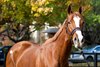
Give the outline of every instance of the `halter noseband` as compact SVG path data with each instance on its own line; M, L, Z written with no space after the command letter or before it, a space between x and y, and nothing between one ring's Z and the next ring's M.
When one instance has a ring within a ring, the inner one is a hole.
M71 35L73 35L77 30L81 30L80 27L76 27L75 30L74 28L70 34Z

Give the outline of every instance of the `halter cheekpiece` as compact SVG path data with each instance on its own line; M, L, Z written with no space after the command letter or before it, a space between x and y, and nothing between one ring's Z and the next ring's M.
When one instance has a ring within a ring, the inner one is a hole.
M67 25L66 32L70 35L72 36L77 30L81 30L81 28L79 27L74 28L70 33L68 30L68 22Z

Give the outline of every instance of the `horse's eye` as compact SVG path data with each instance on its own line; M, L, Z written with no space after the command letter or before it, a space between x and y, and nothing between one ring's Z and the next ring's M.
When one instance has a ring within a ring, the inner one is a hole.
M83 20L83 25L85 23Z
M68 22L69 25L71 22Z

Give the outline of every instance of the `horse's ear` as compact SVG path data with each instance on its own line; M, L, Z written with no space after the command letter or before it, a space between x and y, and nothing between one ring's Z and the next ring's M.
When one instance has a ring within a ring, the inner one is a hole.
M68 14L72 13L71 6L70 4L68 7Z
M81 15L82 11L82 7L79 8L79 12Z

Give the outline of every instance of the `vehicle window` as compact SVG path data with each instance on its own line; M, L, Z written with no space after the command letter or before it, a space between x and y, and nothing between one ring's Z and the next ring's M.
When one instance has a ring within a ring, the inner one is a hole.
M97 51L100 51L100 47L98 47L94 49Z

